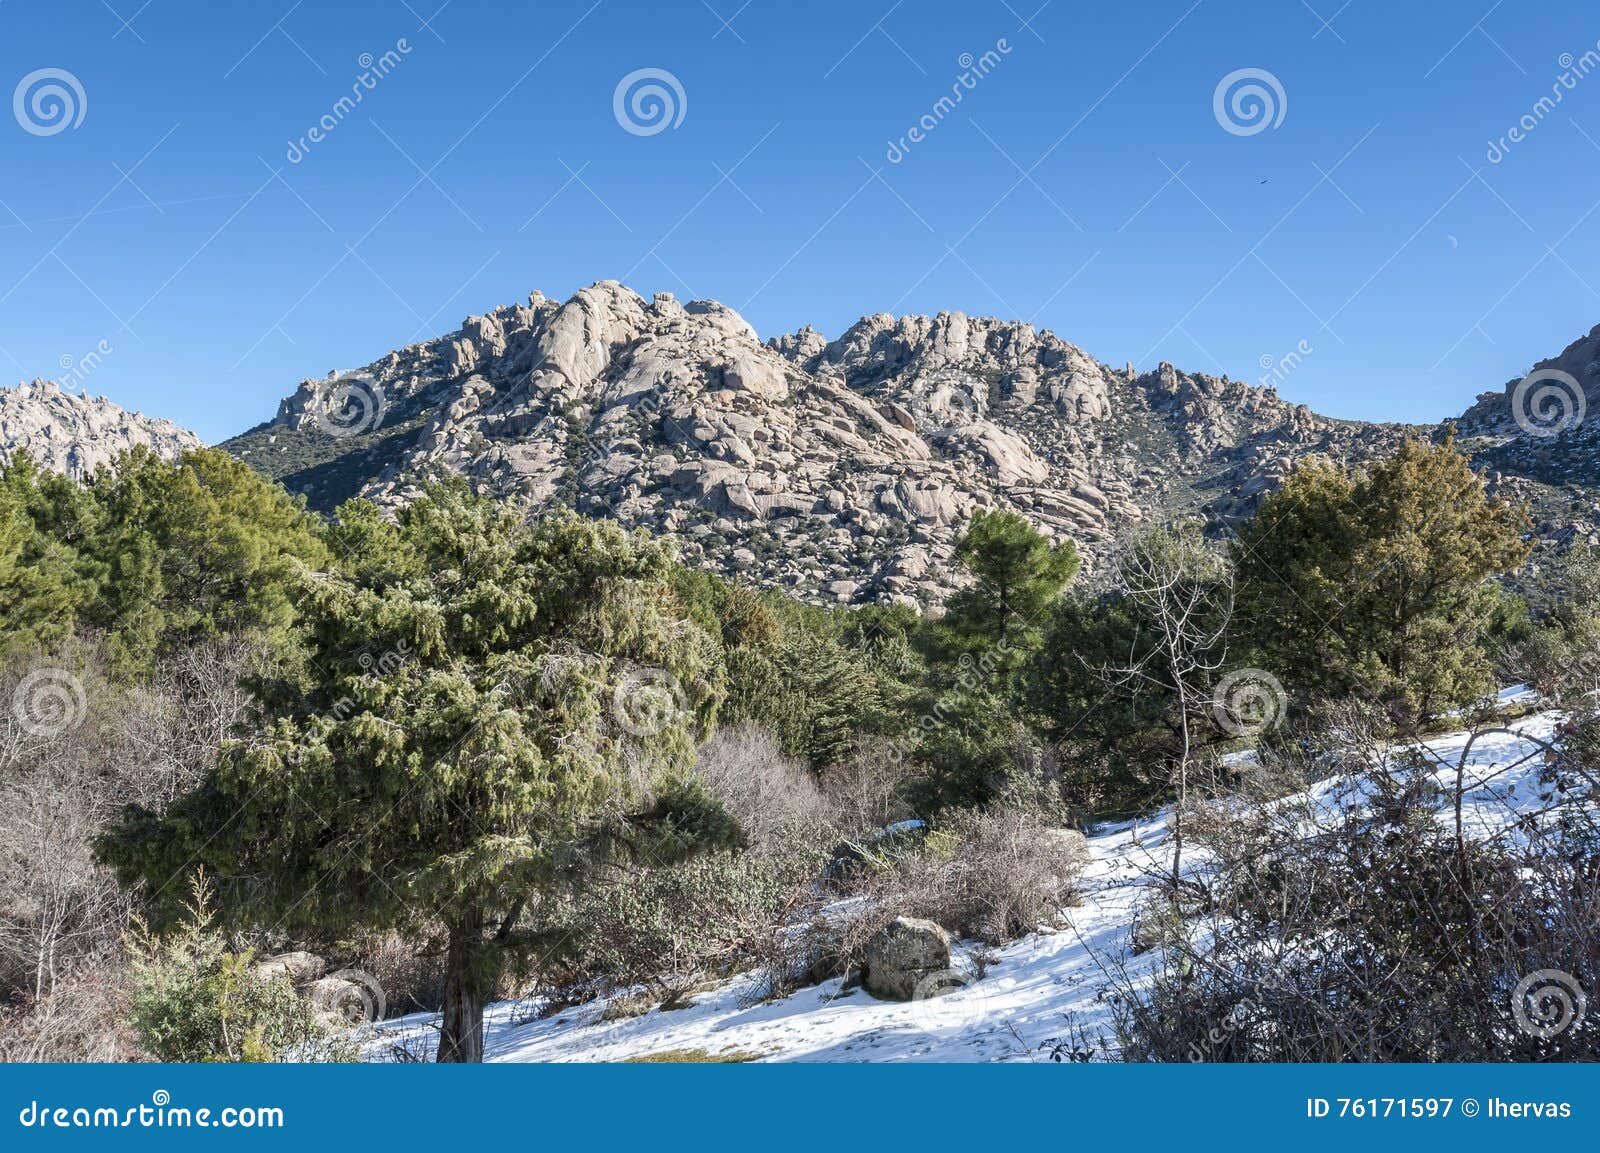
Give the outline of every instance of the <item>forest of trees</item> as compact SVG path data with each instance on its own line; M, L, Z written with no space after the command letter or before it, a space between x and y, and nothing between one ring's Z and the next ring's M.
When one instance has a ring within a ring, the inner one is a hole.
M486 1004L537 989L558 1004L633 986L665 1004L732 970L761 970L770 996L847 970L881 910L928 914L954 932L998 943L1029 931L1071 898L1057 831L1173 803L1176 846L1166 896L1175 919L1228 906L1234 933L1298 876L1224 869L1213 892L1192 894L1180 864L1188 838L1230 843L1239 862L1282 850L1281 829L1212 829L1196 805L1230 787L1222 755L1249 745L1314 777L1328 733L1361 733L1374 749L1460 723L1503 681L1528 679L1579 707L1600 669L1600 567L1574 552L1556 574L1569 595L1532 609L1497 582L1529 556L1527 513L1493 496L1450 441L1414 441L1360 472L1303 464L1236 534L1181 521L1130 533L1099 572L1085 574L1071 541L1050 541L1015 513L978 512L956 548L964 587L936 612L893 606L821 607L679 565L669 542L558 511L530 520L457 478L439 478L397 515L355 500L325 520L226 453L201 449L170 463L137 451L82 485L18 459L0 474L0 685L9 703L0 755L0 998L6 1058L226 1060L350 1055L345 1041L257 959L309 950L380 975L389 1009L439 1012L438 1060L481 1061ZM1429 840L1397 798L1396 838L1367 845L1356 887L1385 870L1457 869L1455 927L1477 943L1460 987L1487 987L1514 958L1473 895L1536 906L1502 859ZM1198 976L1175 962L1173 982L1129 1010L1125 1049L1168 1058L1248 995L1244 986ZM867 895L867 914L824 937L782 931L841 891ZM1371 1057L1485 1051L1482 1037L1436 1032L1368 1043ZM1596 844L1570 841L1569 890L1594 900ZM922 837L887 844L880 829L915 818ZM1398 932L1386 922L1351 919L1350 934ZM1300 1030L1304 999L1285 998L1280 1012ZM1422 959L1450 989L1443 948ZM1459 1005L1416 1008L1446 1022Z

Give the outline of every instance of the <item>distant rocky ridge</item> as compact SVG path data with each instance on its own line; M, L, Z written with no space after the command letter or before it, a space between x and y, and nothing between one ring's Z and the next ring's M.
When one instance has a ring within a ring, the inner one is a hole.
M1501 390L1482 393L1457 422L1463 446L1506 492L1528 502L1535 514L1537 536L1561 548L1577 543L1600 547L1600 325L1555 356L1536 363L1526 377L1509 380Z
M559 301L540 296L467 319L456 333L393 351L363 369L303 382L269 421L222 445L326 511L359 494L395 508L414 497L429 473L459 472L533 513L559 504L676 537L686 561L817 601L934 603L954 588L953 543L978 508L1015 509L1054 537L1074 539L1090 571L1103 571L1120 532L1152 516L1199 513L1216 529L1249 514L1298 462L1314 454L1351 464L1388 451L1407 433L1441 436L1442 428L1333 420L1281 399L1273 389L1162 365L1144 374L1103 364L1046 329L960 314L865 317L833 340L808 328L762 342L744 319L718 302L644 298L607 280ZM1539 367L1574 380L1590 418L1550 436L1515 419L1519 380L1481 397L1457 422L1461 441L1498 491L1531 504L1543 544L1600 543L1600 327ZM37 382L0 393L0 462L22 447L46 466L81 478L136 443L169 457L201 442L175 425Z
M52 381L37 380L11 388L0 387L0 465L9 464L16 452L25 451L43 467L82 480L126 451L142 445L168 460L202 444L196 435L166 420L124 410L106 398L65 391Z
M1162 366L1144 375L1113 369L1051 333L1026 324L942 313L934 317L867 316L832 342L809 328L762 343L741 316L717 302L642 297L609 280L590 286L563 303L542 297L468 318L455 334L398 350L358 372L303 382L271 421L224 445L327 509L358 493L393 507L411 498L430 470L459 472L532 509L558 502L679 537L687 560L817 599L933 601L952 587L952 544L977 508L1016 509L1054 536L1073 538L1092 568L1123 528L1162 509L1202 509L1221 519L1243 514L1309 452L1350 460L1398 441L1402 428L1325 419L1265 388Z

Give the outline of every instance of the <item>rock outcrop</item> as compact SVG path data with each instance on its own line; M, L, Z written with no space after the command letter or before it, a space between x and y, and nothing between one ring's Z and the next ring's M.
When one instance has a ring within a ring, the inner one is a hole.
M167 460L202 444L196 435L168 421L124 410L105 398L65 391L53 381L38 380L12 388L0 388L0 465L9 464L14 455L23 450L43 467L83 481L122 453L142 445Z
M1256 473L1313 450L1342 456L1371 450L1373 427L1325 420L1258 387L1161 366L1140 377L1108 367L1051 333L1026 324L942 313L934 317L867 316L832 342L809 328L762 343L740 315L713 300L681 303L665 292L648 301L609 280L585 288L563 303L542 296L467 319L456 333L392 352L356 373L303 382L271 421L226 445L325 509L359 493L391 507L412 498L431 471L459 472L536 512L557 502L678 537L685 560L818 601L934 603L951 591L953 542L979 509L1014 509L1055 537L1073 538L1091 568L1109 552L1118 531L1168 506L1212 505L1221 516L1248 511L1263 490Z

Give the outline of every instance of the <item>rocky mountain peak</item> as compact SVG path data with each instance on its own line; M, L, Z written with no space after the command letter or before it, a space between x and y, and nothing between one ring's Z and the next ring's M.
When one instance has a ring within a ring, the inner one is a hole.
M1581 434L1595 403L1600 402L1600 324L1567 346L1560 354L1535 363L1526 376L1512 378L1500 390L1481 393L1457 423L1466 435L1533 437L1537 439L1554 439L1567 434Z
M717 302L643 297L615 281L600 281L559 302L540 295L466 319L455 333L389 353L358 372L305 381L272 420L226 446L327 509L358 493L392 506L412 498L428 472L461 473L535 512L556 503L675 535L687 560L816 599L934 601L950 590L952 544L978 508L1011 508L1051 535L1075 539L1091 566L1104 556L1119 528L1170 505L1208 504L1224 516L1259 497L1258 475L1278 475L1303 451L1357 452L1360 433L1280 401L1272 391L1163 366L1143 376L1112 369L1050 332L1025 323L946 312L931 316L867 315L833 340L809 327L764 342L737 312Z
M202 443L196 435L168 421L124 410L106 398L68 391L52 381L39 379L10 388L0 387L0 465L9 464L17 452L25 451L41 466L82 481L122 453L142 445L168 460Z

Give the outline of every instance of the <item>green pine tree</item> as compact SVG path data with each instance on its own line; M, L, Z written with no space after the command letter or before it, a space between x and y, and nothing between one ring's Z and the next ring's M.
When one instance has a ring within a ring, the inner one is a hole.
M1038 644L1048 612L1077 572L1079 563L1074 545L1069 539L1054 545L1022 516L1009 511L979 511L956 543L954 557L970 574L974 582L948 599L944 616L936 632L936 643L946 658L989 653L1009 670Z

